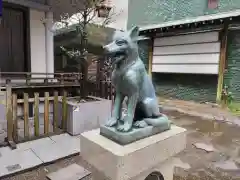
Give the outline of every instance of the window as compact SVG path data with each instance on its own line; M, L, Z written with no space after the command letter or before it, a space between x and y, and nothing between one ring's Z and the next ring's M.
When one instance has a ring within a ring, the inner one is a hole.
M208 0L208 8L211 9L215 9L219 6L218 5L219 0Z

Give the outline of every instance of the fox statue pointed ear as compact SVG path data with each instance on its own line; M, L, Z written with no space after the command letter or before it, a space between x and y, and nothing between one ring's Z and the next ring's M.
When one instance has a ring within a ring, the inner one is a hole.
M130 33L130 37L133 39L137 38L139 34L139 27L138 26L134 26L129 32Z
M137 26L135 26L129 31L131 39L135 42L141 41L144 40L149 40L149 37L141 36L139 36L139 27Z

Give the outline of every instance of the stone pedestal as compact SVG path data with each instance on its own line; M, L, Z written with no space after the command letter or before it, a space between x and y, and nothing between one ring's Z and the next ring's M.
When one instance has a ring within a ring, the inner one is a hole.
M106 138L100 134L100 130L98 129L86 132L81 135L80 145L81 157L85 160L93 167L105 177L110 180L145 180L146 177L153 172L160 172L165 180L172 180L173 178L174 160L173 156L185 149L186 145L186 136L185 129L176 126L172 126L171 129L156 135L151 136L149 137L124 146L118 144Z

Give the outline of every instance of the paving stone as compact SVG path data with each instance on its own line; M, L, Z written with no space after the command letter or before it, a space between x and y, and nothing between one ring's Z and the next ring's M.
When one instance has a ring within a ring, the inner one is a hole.
M183 168L182 169L186 170L191 168L191 167L188 163L184 163L180 158L176 158L174 159L175 167Z
M46 176L51 180L81 180L85 177L90 175L91 173L87 170L83 168L83 167L76 164L73 164L52 173L50 173Z
M214 163L215 167L216 167L223 170L239 170L239 169L235 162L231 160L229 160L222 162L218 162Z
M207 152L213 152L217 150L212 146L214 145L208 144L210 145L203 143L194 143L196 144L192 144L198 149L201 149L206 151Z
M1 156L7 155L13 151L8 147L2 147L1 149L0 147L0 152Z
M50 137L51 139L57 143L59 143L64 142L62 141L69 142L71 144L79 144L75 146L78 147L77 150L78 148L80 152L80 135L76 136L72 136L67 133L64 134L56 135Z
M76 137L74 136L72 136L67 133L63 133L65 134L55 135L50 137L53 141L58 142L71 140Z
M33 140L35 141L30 141L23 143L17 144L17 149L20 150L24 150L32 148L38 149L36 148L41 148L45 146L47 146L56 142L53 141L49 138L41 138L43 139Z
M4 176L21 171L38 166L38 165L42 164L42 161L34 154L32 150L28 149L30 150L20 151L12 151L7 153L10 153L6 156L2 156L0 159L0 177Z
M51 162L57 160L80 152L80 141L76 138L74 138L74 139L66 141L57 142L52 144L48 144L43 146L40 148L32 148L32 149L37 156L45 163Z

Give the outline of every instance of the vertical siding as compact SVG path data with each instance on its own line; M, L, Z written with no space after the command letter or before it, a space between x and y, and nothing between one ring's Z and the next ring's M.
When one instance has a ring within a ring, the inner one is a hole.
M229 91L232 92L232 93L234 97L234 101L240 102L240 30L236 30L234 31L230 31L229 34L228 39L227 58L227 71L224 76L224 84L228 86L229 87Z
M140 41L138 45L139 45L139 55L141 59L145 65L147 72L149 68L149 50L150 42L152 41L148 40L143 40L145 41Z
M186 74L174 74L156 73L152 73L152 75L157 94L160 96L168 98L172 98L184 100L190 100L200 102L215 102L216 100L217 86L217 79L218 81L217 75L198 75L190 74L192 75Z

